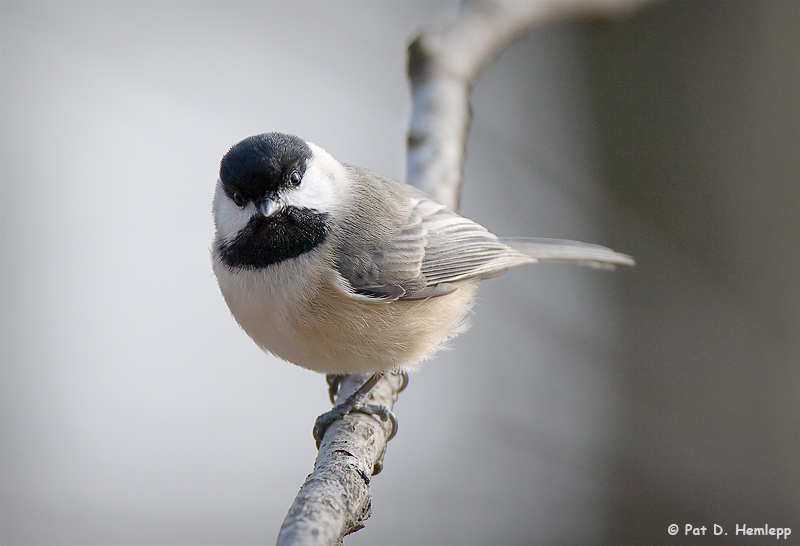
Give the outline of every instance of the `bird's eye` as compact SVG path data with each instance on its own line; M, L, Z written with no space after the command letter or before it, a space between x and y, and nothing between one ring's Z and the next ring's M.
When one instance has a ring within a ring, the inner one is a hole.
M237 191L233 193L232 198L235 204L239 207L243 207L245 203L245 202L244 198L240 192Z
M295 170L291 174L289 178L291 183L296 186L300 185L302 178L299 172Z

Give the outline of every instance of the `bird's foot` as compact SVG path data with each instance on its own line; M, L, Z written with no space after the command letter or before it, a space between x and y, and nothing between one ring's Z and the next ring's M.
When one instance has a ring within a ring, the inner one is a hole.
M398 427L397 420L393 412L387 406L363 402L371 390L382 378L384 374L374 374L358 389L340 404L335 405L333 409L318 417L313 428L313 434L318 449L327 430L333 422L355 411L379 417L382 421L391 421L391 430L387 438L387 442L396 435ZM329 387L329 395L333 403L336 398L344 375L331 375L326 376ZM398 393L406 387L408 382L407 374L403 372L401 376L401 384L398 389ZM376 463L373 472L373 476L382 470L383 463L382 459Z
M354 411L359 411L369 404L364 404L364 400L367 396L372 388L378 383L384 374L373 374L366 382L341 403L335 405L333 409L319 416L316 421L314 426L313 433L318 449L326 432L334 421ZM329 387L329 395L333 401L338 393L342 381L345 376L341 375L330 375L326 376ZM383 412L363 412L369 414L379 414Z

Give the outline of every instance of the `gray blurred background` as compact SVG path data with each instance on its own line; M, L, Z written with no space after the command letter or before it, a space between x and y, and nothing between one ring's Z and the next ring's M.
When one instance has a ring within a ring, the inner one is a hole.
M734 525L792 527L789 543L800 544L800 6L793 1L660 3L620 22L590 20L546 26L515 44L485 70L474 90L462 212L499 234L571 238L600 243L637 256L638 266L611 274L559 264L519 268L484 284L471 330L416 373L395 407L401 427L373 484L373 516L347 545L542 544L761 544L755 537L733 537ZM240 138L269 130L292 132L324 147L338 158L402 180L409 101L404 69L406 43L418 27L442 21L456 8L452 2L172 2L58 3L5 1L0 4L2 211L2 424L0 541L4 544L273 544L284 516L316 456L310 426L328 405L324 378L263 355L237 327L217 290L207 254L213 233L210 205L220 157ZM723 525L729 537L668 536L671 524Z

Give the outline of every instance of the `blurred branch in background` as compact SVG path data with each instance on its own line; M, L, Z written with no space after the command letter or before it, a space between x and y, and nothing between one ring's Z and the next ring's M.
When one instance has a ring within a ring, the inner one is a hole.
M483 68L511 43L542 24L573 17L626 15L635 9L658 0L539 0L524 2L493 0L477 0L463 3L456 17L444 27L423 29L410 44L408 50L408 76L411 82L412 114L408 138L407 183L416 186L452 210L457 210L471 112L469 102L471 87ZM380 469L389 433L389 423L356 411L343 417L331 426L325 435L313 471L306 480L284 520L277 542L279 546L304 545L341 545L344 536L362 528L371 511L370 477ZM386 375L369 394L370 401L391 408L404 384L398 376ZM336 401L343 401L365 381L365 376L346 376Z
M471 87L483 68L510 44L535 28L549 22L577 17L625 15L656 0L536 0L525 2L494 0L475 0L465 2L455 20L446 27L423 29L409 46L408 74L411 82L412 112L408 137L407 174L406 182L422 190L435 200L446 205L451 210L457 210L471 112L469 102Z

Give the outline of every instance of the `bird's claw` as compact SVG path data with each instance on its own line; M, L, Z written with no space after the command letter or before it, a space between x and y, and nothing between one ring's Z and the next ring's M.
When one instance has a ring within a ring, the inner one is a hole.
M395 415L388 407L377 404L364 404L352 407L344 403L334 407L334 408L318 417L313 428L313 434L318 450L327 430L331 424L340 418L353 412L358 412L379 417L383 421L391 421L391 430L386 440L387 442L392 439L396 435L398 427L398 423Z
M318 417L313 428L313 434L318 450L329 427L337 420L355 411L379 417L383 421L390 421L391 429L387 438L386 442L394 438L398 429L398 423L394 414L388 407L378 404L364 403L364 399L372 387L365 384L355 393L339 404L335 405L330 411L323 414ZM332 402L335 403L344 375L328 374L326 378L329 389L329 396ZM401 383L397 390L398 393L405 389L408 383L408 375L404 372L400 372ZM373 475L379 474L383 467L383 457L385 453L385 445L384 452L379 461L374 464ZM373 385L380 377L374 376L368 382L372 381Z

